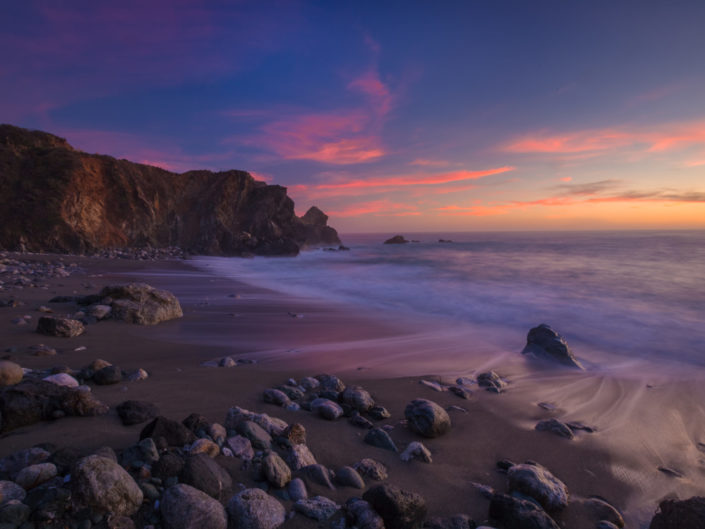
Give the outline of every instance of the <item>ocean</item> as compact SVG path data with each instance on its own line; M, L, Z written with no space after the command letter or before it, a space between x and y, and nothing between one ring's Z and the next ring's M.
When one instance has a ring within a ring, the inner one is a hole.
M595 353L616 358L636 358L701 365L705 365L705 231L602 231L598 232L405 233L406 239L419 241L401 245L386 245L382 242L392 234L350 234L341 237L351 251L306 251L294 258L207 258L211 271L259 286L299 296L324 299L352 305L360 310L379 311L400 317L426 318L430 326L436 321L472 328L499 351L522 349L521 336L538 323L547 323L562 334L583 359Z

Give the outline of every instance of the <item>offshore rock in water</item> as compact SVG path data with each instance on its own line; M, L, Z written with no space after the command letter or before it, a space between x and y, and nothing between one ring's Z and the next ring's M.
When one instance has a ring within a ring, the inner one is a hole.
M562 336L548 325L542 323L536 327L532 328L527 335L527 343L522 352L522 354L555 361L562 364L580 369L584 368L575 357Z
M401 235L397 235L393 237L392 237L384 242L384 244L405 244L411 242L407 240Z

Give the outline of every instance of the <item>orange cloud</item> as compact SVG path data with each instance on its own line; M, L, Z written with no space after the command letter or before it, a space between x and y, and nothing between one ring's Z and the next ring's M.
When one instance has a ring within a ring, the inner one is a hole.
M380 200L354 204L349 206L341 210L327 212L330 217L351 217L372 214L376 216L407 216L420 215L421 213L416 210L416 206L409 204L393 202L388 200Z
M561 177L560 180L564 182L568 182L572 181L572 177L568 177L570 176L566 177Z

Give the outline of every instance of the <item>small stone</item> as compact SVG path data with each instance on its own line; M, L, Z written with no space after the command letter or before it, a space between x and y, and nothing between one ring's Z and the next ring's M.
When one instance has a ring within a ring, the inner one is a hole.
M388 478L388 474L387 467L382 463L370 458L365 458L354 464L353 467L363 477L378 481L384 480Z
M360 489L365 489L365 482L358 472L354 468L347 466L336 469L335 474L335 483L342 486Z
M237 362L231 357L227 356L222 358L218 361L218 365L219 367L230 368L237 366Z
M497 393L501 393L505 389L507 384L501 379L497 373L492 371L482 373L477 376L477 381L479 386L482 387L491 392Z
M24 372L20 366L13 362L5 360L0 360L0 386L7 386L14 385L20 382L24 376Z
M552 419L543 420L536 424L535 429L538 431L546 431L567 439L572 440L574 437L574 433L570 427L561 421L555 418L550 418Z
M472 392L461 386L451 386L448 388L450 392L459 397L466 400L470 400L472 396Z
M109 317L112 311L111 306L107 305L96 304L91 306L87 309L87 314L97 320L101 320L105 319Z
M160 505L161 516L165 529L227 529L227 518L226 511L220 503L206 494L186 484L178 484L168 488L164 493Z
M189 453L192 454L197 454L201 453L206 455L212 458L217 457L220 453L220 447L214 442L208 439L202 438L196 440L191 446Z
M3 505L7 503L12 500L23 501L26 496L26 492L24 488L17 484L11 481L0 481L0 505Z
M278 406L285 407L291 403L290 399L284 392L277 389L269 388L263 392L263 396L264 402L274 404Z
M210 496L218 500L225 499L232 488L232 479L229 473L213 459L204 454L196 454L187 456L183 470L180 475L180 481L192 486L204 492Z
M414 459L427 463L432 463L432 458L431 453L421 442L415 441L409 444L406 449L402 452L400 456L402 460L406 462L410 461Z
M215 443L220 446L224 443L227 436L227 432L225 428L221 425L217 423L212 423L208 429L208 433Z
M328 399L322 398L318 398L311 402L311 411L318 414L318 415L327 420L335 420L339 418L343 415L343 409L336 403Z
M342 392L341 399L342 397L342 402L361 412L367 411L375 405L374 400L368 392L359 386L349 386Z
M344 391L346 386L337 376L333 375L325 374L317 375L314 378L318 380L320 384L320 389L323 391L331 391L339 393Z
M426 399L414 399L405 409L405 416L408 422L409 428L413 431L425 437L434 438L444 434L450 430L451 426L450 418L444 409L434 402Z
M254 451L250 440L245 437L237 435L236 436L230 437L226 440L226 445L232 452L234 456L247 461L253 459L254 455Z
M306 444L297 444L296 445L292 445L287 449L286 456L286 460L290 467L295 471L307 466L317 464L316 459Z
M385 529L384 522L382 519L367 501L354 497L349 499L345 504L346 519L347 519L349 526L356 527L359 529Z
M0 508L0 527L5 527L6 529L24 527L23 523L27 521L31 513L31 508L17 500L10 500Z
M47 316L39 317L36 333L59 337L75 337L84 333L85 329L84 324L75 319L63 318L56 318Z
M312 498L298 500L294 505L294 510L309 518L319 521L327 520L341 508L334 501L322 496L316 496Z
M79 386L78 382L75 378L70 375L66 373L58 373L43 378L44 381L50 382L57 385L75 388Z
M381 484L370 488L362 496L382 518L386 529L421 529L426 518L427 512L425 501L419 494L401 489L388 484Z
M492 495L489 508L489 518L503 524L502 527L541 529L559 529L559 527L551 517L537 504L527 499L518 498L505 494L496 493Z
M300 380L299 384L305 391L309 391L317 388L320 386L320 382L316 378L310 377L306 377Z
M331 472L324 466L320 464L315 464L304 467L302 470L305 476L314 482L334 490L335 488L331 480Z
M438 392L442 392L445 390L443 386L439 383L435 381L424 380L420 380L419 383L433 390Z
M568 493L565 484L543 467L539 465L523 464L515 465L508 469L507 473L509 485L508 486L510 492L519 492L534 499L540 503L547 512L554 512L562 510L567 506L568 500Z
M111 365L103 368L95 372L93 376L93 380L96 384L101 385L109 385L119 383L122 381L123 375L122 371L119 367Z
M135 371L131 372L127 375L127 379L132 382L135 382L145 380L150 377L147 371L141 368L140 368Z
M41 463L26 467L20 471L15 480L15 482L26 490L29 490L44 483L57 476L57 467L52 463Z
M272 452L265 456L262 461L262 470L267 481L275 487L282 488L291 480L291 471L285 462L276 453Z
M307 490L305 484L303 480L299 478L295 478L291 480L288 486L288 492L289 496L292 501L297 501L301 499L306 499L308 496Z
M123 402L116 407L116 410L121 420L123 425L128 426L145 422L154 418L159 415L159 410L155 405L149 402L145 401L128 400Z
M364 440L367 444L395 452L399 451L395 444L387 432L380 428L374 427L368 431L364 438Z
M80 460L77 464L71 480L74 497L78 503L94 509L99 512L110 512L120 515L132 515L139 509L143 499L143 493L130 475L116 463L100 456L92 455Z
M287 445L297 445L306 444L306 430L304 426L298 423L293 423L287 427L277 439L280 442Z
M239 434L249 439L255 449L263 450L271 448L272 437L264 429L257 424L251 421L245 421L240 423L236 429Z
M368 415L374 420L378 421L387 419L391 417L390 412L385 408L381 406L374 406L367 411Z

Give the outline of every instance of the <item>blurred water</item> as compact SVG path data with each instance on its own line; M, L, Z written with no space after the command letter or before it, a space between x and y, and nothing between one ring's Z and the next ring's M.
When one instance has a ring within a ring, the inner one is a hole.
M667 359L705 365L705 231L643 232L605 232L406 234L406 238L421 241L404 245L383 245L384 235L359 234L342 237L350 252L307 251L295 258L204 258L211 270L249 283L297 295L327 298L399 314L420 314L442 318L464 325L485 326L493 331L498 348L510 347L501 330L506 329L514 344L517 331L524 333L531 327L546 321L569 339L610 354ZM454 240L450 243L438 243L440 237Z

